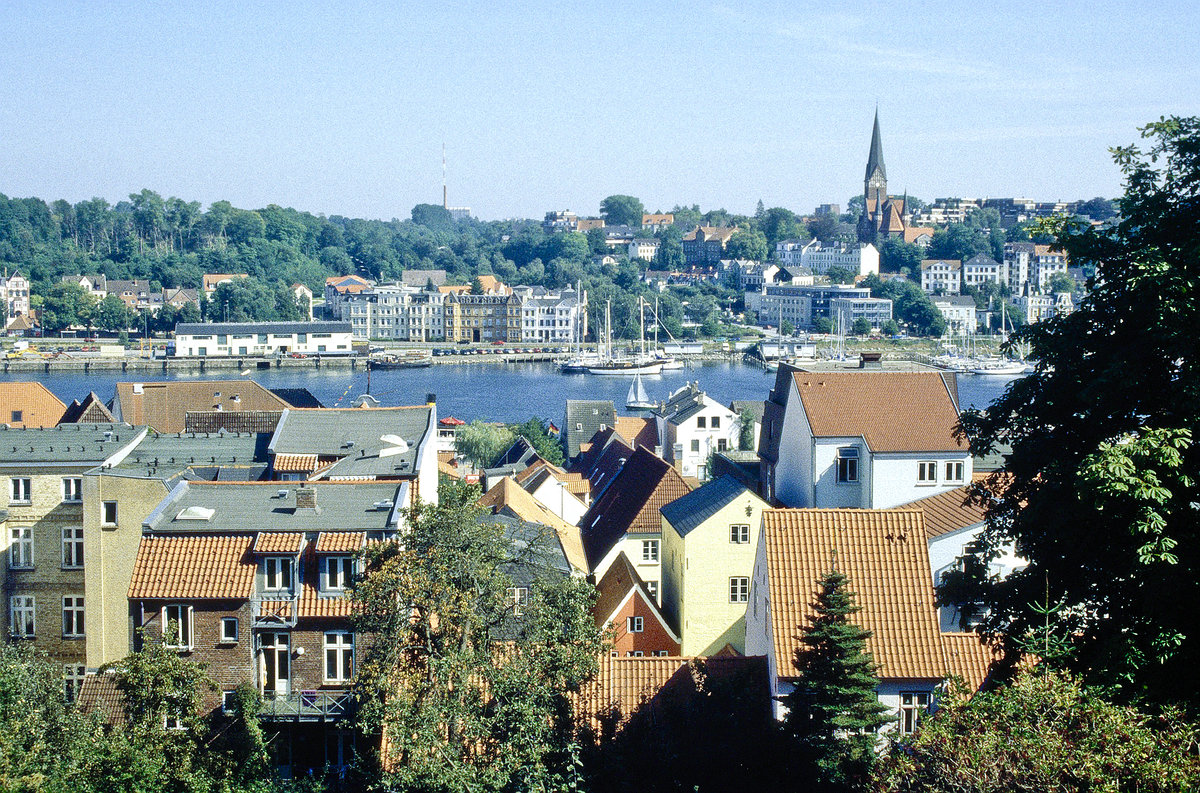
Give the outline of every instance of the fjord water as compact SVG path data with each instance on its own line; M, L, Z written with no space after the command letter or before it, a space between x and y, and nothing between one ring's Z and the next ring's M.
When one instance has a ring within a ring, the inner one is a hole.
M455 416L465 420L484 419L512 422L535 416L561 423L566 399L612 400L622 414L630 378L560 374L552 363L488 363L436 365L422 369L384 370L371 372L370 393L385 406L423 404L427 394L436 394L439 416ZM708 395L726 406L732 400L764 400L768 396L775 377L760 368L739 362L706 362L642 379L651 400L661 400L688 381L696 381ZM365 369L257 369L246 376L269 388L306 388L328 407L347 406L368 388ZM117 381L152 382L168 380L241 379L235 371L221 376L176 372L0 374L0 380L39 380L66 403L85 397L92 390L106 403L114 394ZM995 399L1014 378L959 375L959 390L962 407L983 407Z

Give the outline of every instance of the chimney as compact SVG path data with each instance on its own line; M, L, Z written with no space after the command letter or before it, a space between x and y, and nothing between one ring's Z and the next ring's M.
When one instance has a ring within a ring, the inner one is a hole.
M427 393L426 398L426 405L432 405L436 403L436 393Z
M310 487L304 487L296 489L296 511L307 510L318 513L318 509L315 489Z

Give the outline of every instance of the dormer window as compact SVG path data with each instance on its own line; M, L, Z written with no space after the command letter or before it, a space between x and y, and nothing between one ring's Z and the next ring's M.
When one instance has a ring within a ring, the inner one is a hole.
M349 556L328 556L323 559L322 580L322 588L329 591L341 592L353 581L354 571L354 559Z
M264 572L264 591L288 591L292 589L293 566L293 559L289 557L268 557L263 560Z

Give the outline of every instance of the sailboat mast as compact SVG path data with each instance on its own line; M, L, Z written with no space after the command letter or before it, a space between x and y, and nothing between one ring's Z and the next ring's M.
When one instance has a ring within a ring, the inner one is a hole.
M640 334L640 349L642 358L644 359L646 354L645 344L644 321L644 312L643 299L639 294L639 312Z

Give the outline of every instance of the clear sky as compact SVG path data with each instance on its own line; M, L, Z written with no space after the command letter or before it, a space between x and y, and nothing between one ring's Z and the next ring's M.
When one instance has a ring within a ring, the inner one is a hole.
M469 205L480 218L539 217L553 207L593 215L606 194L633 193L652 211L683 203L750 213L758 200L802 212L861 192L873 110L878 102L890 191L918 196L1023 196L1047 201L1118 195L1121 181L1106 149L1136 140L1136 127L1165 114L1200 114L1200 2L1086 2L706 3L288 2L4 2L0 17L0 191L10 196L118 200L144 187L206 204L222 198L249 209L275 203L320 213L379 218L407 217L414 203L441 202L441 148L448 147L450 203Z

